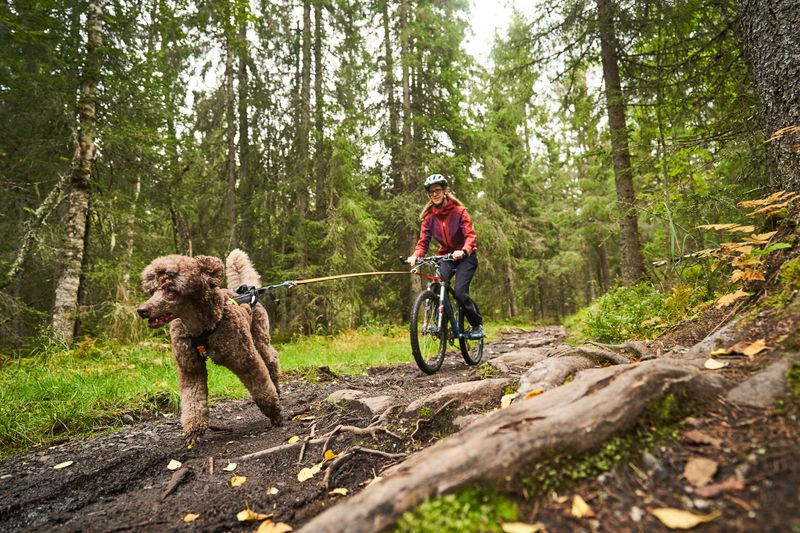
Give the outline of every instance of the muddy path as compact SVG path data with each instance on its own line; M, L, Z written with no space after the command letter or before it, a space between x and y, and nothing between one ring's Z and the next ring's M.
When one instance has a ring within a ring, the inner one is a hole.
M248 508L292 525L296 529L346 495L330 494L331 489L347 489L348 496L354 494L408 454L433 444L476 417L498 407L505 388L514 385L525 366L517 361L558 343L565 333L559 326L508 333L498 340L487 342L484 360L501 362L493 366L467 367L457 351L449 351L441 371L431 377L420 372L414 364L372 369L364 376L336 375L324 368L313 373L314 382L290 376L282 384L283 427L273 428L251 401L222 401L211 407L211 429L201 444L189 450L182 446L179 418L168 413L91 440L66 442L0 463L0 522L4 531L165 531L193 529L207 531L252 531L255 523L240 523L236 514ZM415 402L459 382L467 387L442 409L419 408ZM338 456L328 460L313 478L299 482L298 472L323 462L323 445ZM190 526L182 521L189 513L199 515ZM246 478L241 486L230 486L233 476ZM183 465L174 471L167 469L172 460ZM362 433L355 429L371 426L372 433ZM265 450L261 457L242 458ZM290 445L291 437L299 437L300 441ZM235 470L225 470L234 460ZM63 469L54 467L71 461Z

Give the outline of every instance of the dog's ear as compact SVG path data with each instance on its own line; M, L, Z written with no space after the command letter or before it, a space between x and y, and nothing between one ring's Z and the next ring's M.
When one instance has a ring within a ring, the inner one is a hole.
M223 278L224 269L224 265L221 259L211 256L201 256L203 255L194 257L199 270L206 278L209 285L213 288L220 286Z

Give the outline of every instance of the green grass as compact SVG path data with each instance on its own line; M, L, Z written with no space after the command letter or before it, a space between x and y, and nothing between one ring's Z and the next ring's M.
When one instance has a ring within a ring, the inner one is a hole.
M179 403L177 372L165 335L156 342L120 346L113 342L87 340L70 349L44 339L26 355L0 356L0 457L6 457L63 438L73 438L111 429L159 411L177 412ZM332 336L310 336L277 345L283 371L302 371L328 365L335 373L357 374L372 366L412 362L406 326L375 326ZM208 363L210 397L212 401L221 398L246 398L249 394L236 376L224 367ZM490 338L498 338L505 324L492 324L488 328Z

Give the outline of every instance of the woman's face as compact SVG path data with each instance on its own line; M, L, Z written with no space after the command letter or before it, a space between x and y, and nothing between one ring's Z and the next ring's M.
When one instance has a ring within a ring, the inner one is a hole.
M440 185L432 185L428 190L428 194L433 204L438 207L442 205L446 198L446 189Z

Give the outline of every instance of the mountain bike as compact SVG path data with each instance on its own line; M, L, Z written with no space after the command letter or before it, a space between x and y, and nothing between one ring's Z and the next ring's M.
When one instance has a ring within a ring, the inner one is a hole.
M467 320L463 307L458 303L456 315L450 298L457 302L454 291L449 282L441 276L440 264L445 261L454 261L451 254L426 257L417 259L416 268L428 265L435 266L435 276L422 275L430 280L426 288L417 297L412 308L410 318L410 338L413 356L420 369L427 374L432 374L441 369L448 343L452 346L458 341L462 356L468 365L477 365L482 359L484 344L484 337L474 338L471 332L466 331Z

